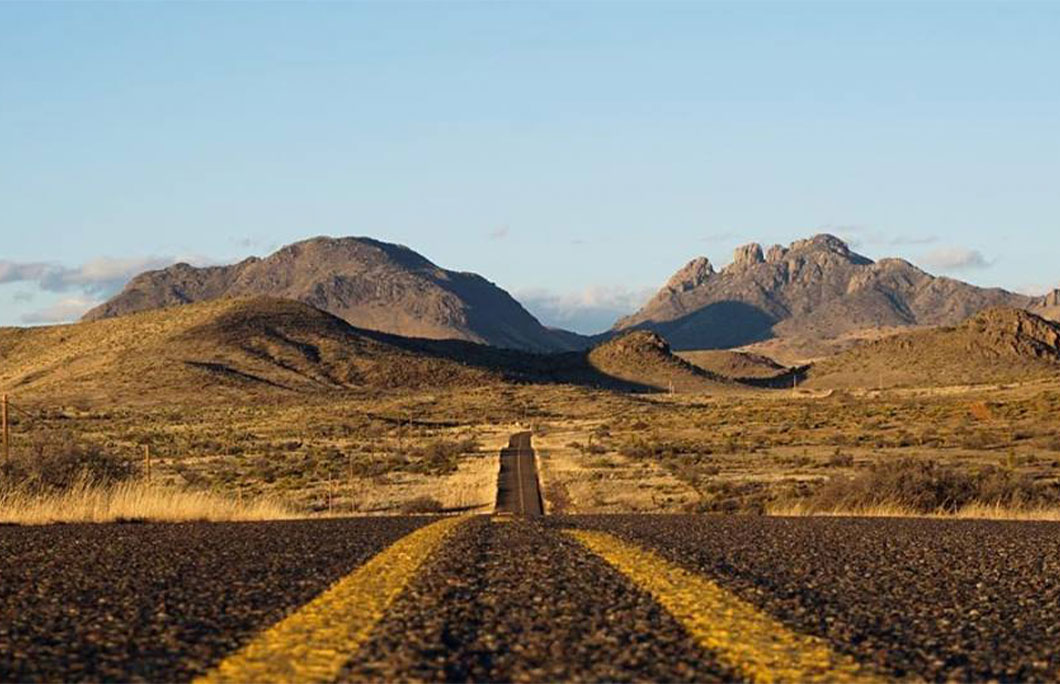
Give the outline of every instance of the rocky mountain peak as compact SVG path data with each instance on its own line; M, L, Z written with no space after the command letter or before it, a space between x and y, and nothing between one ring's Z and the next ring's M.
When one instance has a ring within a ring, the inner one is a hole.
M676 293L689 291L707 282L716 273L710 261L705 257L700 256L692 260L674 274L666 284L665 288Z
M775 244L769 248L766 254L766 263L778 263L784 260L789 250L778 244Z
M791 250L813 249L816 250L828 251L846 255L851 253L849 246L845 241L831 234L818 234L807 239L794 241L791 246Z
M757 243L750 243L736 248L733 258L733 261L729 268L735 270L743 270L758 264L764 263L765 259L761 245Z

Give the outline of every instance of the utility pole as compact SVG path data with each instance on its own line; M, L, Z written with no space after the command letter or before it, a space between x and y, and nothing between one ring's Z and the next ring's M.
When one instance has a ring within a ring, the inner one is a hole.
M8 396L6 393L2 395L2 443L4 463L8 462L10 458L9 433Z

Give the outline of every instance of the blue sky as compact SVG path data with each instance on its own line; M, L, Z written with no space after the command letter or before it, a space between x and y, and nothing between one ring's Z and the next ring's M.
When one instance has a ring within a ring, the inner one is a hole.
M1041 292L1060 284L1060 3L617 3L81 3L0 3L0 326L69 320L143 268L184 260L225 263L312 235L366 235L409 245L444 267L479 272L513 293L546 322L591 331L607 327L692 257L703 254L722 266L737 244L786 242L824 230L846 236L870 257L899 256L978 284Z

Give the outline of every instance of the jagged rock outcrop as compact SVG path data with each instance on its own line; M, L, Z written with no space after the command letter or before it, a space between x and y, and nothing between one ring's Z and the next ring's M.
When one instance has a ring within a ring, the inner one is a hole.
M688 288L663 287L640 311L617 322L612 332L641 328L658 331L678 350L735 347L775 337L828 339L868 328L956 324L989 307L1033 308L1036 302L1032 298L998 289L983 289L950 278L936 277L901 259L886 259L875 262L852 251L846 243L834 236L825 234L794 242L786 248L773 245L764 256L760 245L753 243L736 249L732 265Z
M478 274L456 272L442 269L409 248L366 238L336 238L320 237L289 245L263 259L251 258L229 266L198 268L182 264L136 276L119 295L86 314L83 320L96 320L135 312L215 299L265 295L300 301L342 318L353 326L410 337L465 340L509 348L539 351L559 351L587 347L578 335L546 328L507 293Z
M754 243L738 247L735 251L732 263L727 270L732 271L742 271L764 262L765 260L761 245Z

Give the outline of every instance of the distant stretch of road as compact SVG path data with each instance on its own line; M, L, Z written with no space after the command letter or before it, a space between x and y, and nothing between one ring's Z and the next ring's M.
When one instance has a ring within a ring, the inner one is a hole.
M530 432L522 432L511 436L508 447L501 451L496 512L530 516L539 516L543 514L543 506L536 466L535 453L532 447L532 436Z
M1060 678L1060 524L890 519L793 519L744 516L570 516L504 515L296 521L268 523L67 525L0 528L0 681L521 681L877 681L903 679L939 681L1055 681ZM506 452L526 453L530 444L520 436Z

